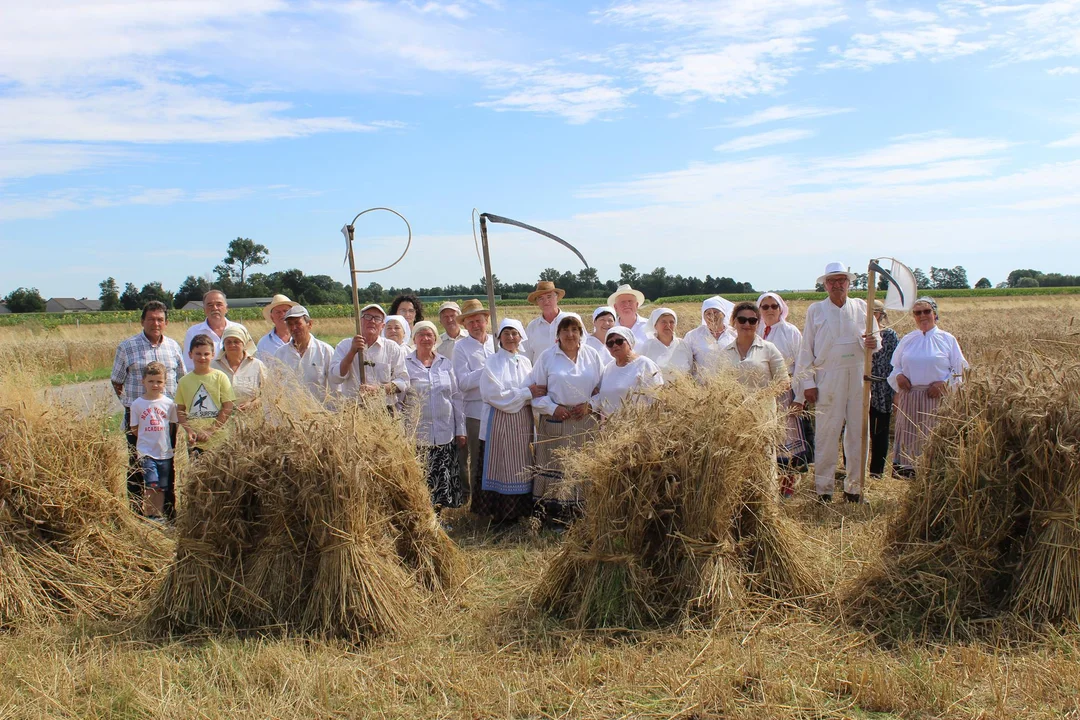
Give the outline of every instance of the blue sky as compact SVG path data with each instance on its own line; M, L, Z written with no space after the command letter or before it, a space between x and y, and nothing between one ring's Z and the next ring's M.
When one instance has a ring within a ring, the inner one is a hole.
M473 248L469 211L474 207L542 226L576 244L604 278L615 277L620 262L687 275L728 275L763 288L809 288L826 262L836 259L861 268L871 256L895 256L915 267L965 265L972 282L984 275L996 282L1017 266L1080 273L1080 0L1033 3L975 0L916 3L825 0L623 0L561 2L449 1L120 0L0 2L0 252L0 295L23 284L53 295L95 296L101 278L176 288L186 275L210 273L232 237L251 237L271 248L269 271L298 267L348 280L339 228L361 209L386 204L406 214L414 229L414 248L399 267L361 280L416 287L475 281L482 271ZM494 272L506 281L531 281L546 266L577 270L575 257L552 242L496 226L491 232ZM387 215L358 227L360 266L381 266L400 252L402 225Z

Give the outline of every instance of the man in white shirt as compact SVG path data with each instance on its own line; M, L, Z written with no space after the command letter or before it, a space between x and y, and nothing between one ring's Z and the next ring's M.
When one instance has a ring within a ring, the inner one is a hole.
M617 317L617 326L626 327L632 331L639 346L648 339L647 326L647 319L638 315L638 309L645 301L644 294L627 284L619 286L613 294L609 296L607 304L615 308Z
M327 402L335 392L330 383L333 349L326 343L314 337L311 331L312 323L308 312L304 306L296 305L287 310L284 318L290 334L290 342L276 350L273 357L292 371L300 383L320 402Z
M459 324L458 319L460 308L456 302L448 301L440 305L438 313L439 322L445 331L440 335L435 351L452 361L456 343L467 336Z
M228 326L238 324L227 319L226 314L228 309L226 295L220 290L213 289L204 294L203 301L204 321L193 326L187 330L182 348L183 361L187 372L191 372L194 366L190 354L190 344L194 337L200 334L208 335L214 341L214 356L221 352L222 344L222 334Z
M285 321L285 315L289 309L298 304L282 294L277 294L272 299L270 303L262 309L264 319L272 325L271 330L257 342L256 357L265 363L274 356L275 351L290 341L290 336Z
M490 315L479 300L469 299L463 304L460 319L469 335L458 343L455 348L453 362L454 373L463 398L466 427L469 473L469 482L463 485L463 502L467 501L473 492L479 492L482 474L480 465L479 446L480 424L484 405L480 392L480 381L483 374L487 357L494 354L494 343L486 329Z
M361 309L361 334L341 340L334 351L330 380L344 397L356 399L357 395L383 393L387 407L395 408L411 384L405 362L405 351L403 346L382 336L386 316L384 311L378 304L370 304ZM365 370L364 384L360 383L359 366L362 353Z
M815 404L815 486L820 502L830 502L835 485L835 473L838 462L838 443L842 432L847 469L844 487L845 500L860 503L865 469L862 462L862 427L868 421L863 408L863 368L866 350L875 351L881 344L875 321L872 336L864 337L868 309L864 300L847 297L854 276L840 262L831 262L817 282L826 286L829 298L810 305L807 311L802 343L796 362L793 380L798 388L795 403L797 410L808 404Z
M559 302L565 295L565 291L556 287L552 281L540 281L533 292L529 294L527 299L529 303L537 305L541 311L541 315L530 322L525 329L525 333L528 339L524 344L523 352L533 365L541 353L548 348L555 344L556 334L555 318L560 314Z

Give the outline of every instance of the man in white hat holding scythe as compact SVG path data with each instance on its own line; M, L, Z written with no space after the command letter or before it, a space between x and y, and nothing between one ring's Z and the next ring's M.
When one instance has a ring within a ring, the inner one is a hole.
M638 309L645 301L644 294L633 288L627 283L619 286L613 294L609 296L607 304L615 308L617 316L617 326L625 327L631 330L635 336L636 344L640 346L648 339L647 326L648 320L638 315Z
M555 344L556 327L553 322L560 313L559 302L565 295L565 291L556 287L552 281L538 281L535 290L528 295L527 299L530 304L537 305L541 311L541 315L530 322L525 329L527 339L523 352L533 365L543 351Z
M867 421L863 406L863 369L866 348L873 351L880 347L880 335L875 321L873 335L864 337L867 318L867 306L864 300L847 297L855 276L839 262L830 262L818 282L826 287L828 298L810 305L807 311L801 347L796 360L794 378L798 388L794 406L799 410L807 404L815 404L815 488L820 502L830 502L835 484L835 473L838 462L838 443L842 431L847 467L844 494L848 502L861 502L865 469L862 465L862 428Z

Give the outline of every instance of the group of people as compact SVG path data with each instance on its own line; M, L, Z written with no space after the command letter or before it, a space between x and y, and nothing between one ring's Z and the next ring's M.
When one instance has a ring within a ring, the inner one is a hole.
M213 289L204 296L205 321L189 328L182 347L164 334L168 309L153 301L142 310L142 331L118 347L111 380L124 408L131 461L127 486L134 508L152 517L172 517L175 506L175 472L170 459L180 429L194 457L220 439L231 415L256 409L272 368L291 377L320 402L332 407L359 397L377 397L412 430L425 461L434 508L465 506L499 524L534 514L562 524L582 513L586 486L564 483L561 448L582 446L625 403L652 402L655 388L681 375L699 380L727 370L753 389L775 387L787 434L777 453L783 496L793 495L797 476L813 461L817 498L832 501L841 435L846 463L845 500L862 500L863 362L867 351L874 352L873 401L870 414L871 474L882 474L895 406L894 474L910 475L943 395L968 366L953 336L937 328L937 306L931 298L920 298L913 311L918 328L900 340L885 323L884 307L874 309L873 333L865 333L867 303L847 295L854 277L840 263L830 263L821 278L829 297L809 306L803 331L788 321L788 306L776 292L736 304L717 296L702 302L700 323L680 337L676 311L660 306L646 318L638 314L645 297L629 285L622 285L591 316L591 332L580 315L559 308L565 292L543 280L527 298L540 312L527 326L510 318L489 329L489 312L478 299L443 303L438 310L438 325L424 318L423 304L413 295L398 296L388 312L376 303L360 309L360 332L332 347L314 336L310 311L284 296L275 296L262 312L273 328L255 343L243 325L228 320L225 294Z

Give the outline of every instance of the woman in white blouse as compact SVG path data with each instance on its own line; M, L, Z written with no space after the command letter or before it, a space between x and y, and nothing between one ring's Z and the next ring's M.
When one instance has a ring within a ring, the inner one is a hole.
M645 329L649 337L638 349L639 354L652 360L661 370L665 379L671 381L677 374L690 374L693 366L693 356L689 345L675 335L678 320L675 312L668 308L657 308L651 314Z
M784 443L778 454L778 462L784 473L781 479L781 492L785 498L793 495L797 473L805 472L812 459L812 445L807 441L808 418L806 414L791 411L798 379L792 378L793 387L781 396L778 402L780 412L786 416L786 435ZM774 345L783 356L789 376L794 370L794 363L801 347L802 335L799 329L787 320L789 309L785 301L777 293L767 292L759 296L757 303L761 318L757 326L757 334Z
M721 351L721 365L735 370L741 383L753 389L763 389L779 381L787 381L789 376L784 358L776 346L758 336L757 329L760 319L760 312L754 302L741 302L735 306L731 316L732 325L736 328L736 340ZM787 391L789 387L786 383L783 391Z
M407 349L412 348L412 330L408 321L404 316L398 315L388 315L384 321L383 336L395 342L399 345Z
M466 444L465 420L462 405L462 397L457 385L450 360L434 351L439 337L436 327L429 320L417 323L415 335L416 348L404 358L410 384L403 403L409 428L414 426L418 451L426 459L428 485L436 512L445 507L460 507L462 500L462 490L459 476L458 449Z
M548 518L566 519L581 515L587 488L579 484L567 487L563 482L564 475L561 460L555 457L557 449L568 447L579 447L591 436L597 425L597 417L592 411L590 400L598 391L604 364L598 352L584 343L584 323L576 313L562 313L556 319L556 344L540 354L530 375L530 390L533 397L532 404L539 412L535 455L537 471L533 479L533 494Z
M519 320L506 318L501 321L496 337L498 348L494 354L487 357L479 385L481 398L484 403L480 429L480 451L482 471L480 492L473 496L472 507L474 512L491 518L493 523L506 523L532 514L534 506L531 468L533 464L532 442L534 430L533 415L531 406L532 396L528 381L532 366L528 358L520 350L521 343L528 339L525 330Z
M267 367L255 357L257 348L246 328L238 323L234 323L226 328L222 335L222 348L211 364L212 368L222 371L230 379L236 398L234 408L236 412L244 412L257 407L261 389L267 375Z
M917 300L912 309L917 328L901 339L892 357L893 370L888 379L890 386L896 391L895 402L896 407L893 474L903 477L913 477L916 460L921 454L925 440L936 423L938 408L948 388L962 382L962 375L968 364L954 336L937 327L938 311L936 301L925 296Z
M601 379L599 391L592 401L594 409L604 418L611 417L625 402L640 402L649 400L648 390L662 385L664 380L660 367L650 358L634 353L635 337L630 329L620 326L609 331L606 341L606 346L613 358L613 362L605 368Z
M613 361L604 344L608 331L616 324L615 310L610 306L600 306L594 310L592 317L593 333L587 336L585 343L597 351L605 365Z
M687 344L691 352L692 360L692 375L699 380L704 380L707 375L716 369L719 358L719 351L728 346L735 338L735 332L726 325L726 319L734 307L733 303L719 296L715 296L705 300L702 304L702 316L701 325L687 332L682 341Z

